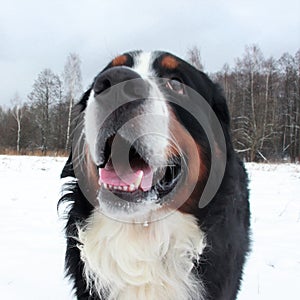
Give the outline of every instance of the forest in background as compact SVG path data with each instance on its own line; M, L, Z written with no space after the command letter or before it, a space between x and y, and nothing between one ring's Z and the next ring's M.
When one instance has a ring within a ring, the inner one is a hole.
M231 128L234 147L244 161L264 161L268 162L279 161L300 162L300 48L295 54L285 53L279 58L265 57L258 45L250 45L246 46L242 57L236 58L233 66L225 64L219 72L208 74L212 79L223 87L231 116ZM26 99L22 99L16 94L11 100L11 108L0 107L0 153L56 155L62 155L69 149L72 126L71 118L74 105L80 98L82 93L81 64L78 54L71 53L67 58L62 75L55 74L51 69L44 69L38 75L32 86L32 90ZM187 51L186 59L198 69L204 70L199 49L194 47Z

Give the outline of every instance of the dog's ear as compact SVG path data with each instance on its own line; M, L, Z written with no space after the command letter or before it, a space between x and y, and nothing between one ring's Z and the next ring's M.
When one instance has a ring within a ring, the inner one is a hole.
M75 175L73 167L72 156L72 149L70 153L70 154L66 163L63 169L61 174L61 178L72 177L76 178L75 177Z
M227 149L232 148L232 143L230 133L230 117L229 110L227 104L222 88L218 85L215 84L212 101L212 108L216 115L220 123L223 130L223 132L225 136L226 145ZM227 153L231 153L229 150Z
M225 125L228 127L229 127L230 123L230 119L229 112L226 99L220 86L216 84L214 88L213 99L212 107L219 120Z
M193 67L194 71L196 71L197 77L196 76L197 88L198 92L209 102L212 108L222 125L223 126L229 127L230 123L230 119L229 112L226 100L222 89L220 85L215 83L210 79L208 75L203 72L198 70Z
M80 100L78 104L79 105L81 106L81 111L82 111L86 108L87 104L92 88L91 86L87 91L85 91Z

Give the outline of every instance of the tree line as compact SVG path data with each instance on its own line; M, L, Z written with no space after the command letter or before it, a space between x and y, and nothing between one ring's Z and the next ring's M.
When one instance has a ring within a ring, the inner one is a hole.
M244 57L236 59L235 64L232 68L225 64L221 71L213 75L216 81L220 82L223 87L225 95L227 99L231 116L231 127L235 149L247 161L272 161L284 160L293 162L300 161L300 49L293 55L285 53L278 59L274 59L273 57L265 58L260 48L256 45L246 46Z
M70 141L70 134L72 130L71 116L74 103L79 99L82 92L81 63L79 56L72 52L68 57L61 76L55 74L52 70L47 68L41 71L38 75L32 86L32 90L27 97L26 101L21 101L20 97L16 94L12 100L12 107L6 110L0 106L0 153L7 153L36 154L41 153L45 155L58 153L61 154L68 150Z
M221 70L209 75L222 86L227 100L231 117L231 128L234 146L239 155L246 161L300 161L300 49L294 54L285 53L278 59L271 57L265 58L259 46L255 45L246 46L242 57L236 59L233 66L225 64ZM40 152L44 154L63 153L69 149L72 129L71 114L73 106L79 99L82 93L81 64L78 54L71 53L68 57L62 75L58 75L49 69L45 69L39 73L32 86L32 90L25 101L21 101L17 94L12 100L12 108L6 109L0 106L0 152L4 153L12 150L18 153L24 154ZM197 68L203 71L203 66L199 48L195 47L187 50L187 60Z

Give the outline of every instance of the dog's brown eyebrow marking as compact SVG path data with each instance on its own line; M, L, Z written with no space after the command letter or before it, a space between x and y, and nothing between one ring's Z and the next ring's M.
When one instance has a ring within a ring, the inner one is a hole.
M162 66L168 69L174 69L178 67L179 63L177 59L169 55L167 55L162 59L161 64Z
M112 64L112 66L120 66L124 65L127 61L127 56L125 55L120 55L113 59Z

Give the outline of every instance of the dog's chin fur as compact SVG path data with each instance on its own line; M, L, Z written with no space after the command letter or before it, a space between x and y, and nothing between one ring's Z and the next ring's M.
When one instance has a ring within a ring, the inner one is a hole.
M205 246L204 234L199 228L196 220L193 216L176 211L165 218L147 225L124 223L111 219L102 214L97 209L93 213L84 225L78 223L78 246L80 250L81 258L85 263L84 272L90 293L101 295L108 300L129 300L136 299L151 300L155 299L174 300L199 300L204 299L204 292L199 275L192 272L193 266L198 259Z

